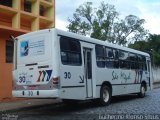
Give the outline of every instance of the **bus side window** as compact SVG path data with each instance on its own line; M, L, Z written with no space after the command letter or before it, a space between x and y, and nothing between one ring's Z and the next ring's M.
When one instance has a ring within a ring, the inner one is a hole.
M105 66L105 58L106 60L105 55L104 47L100 45L96 45L95 49L96 51L96 58L97 66L101 68L104 68Z
M131 69L137 69L137 61L138 63L137 59L137 55L133 53L129 53L129 55L130 65Z
M146 58L147 57L143 56L143 70L147 71L147 63Z
M147 70L147 65L145 56L139 55L138 56L138 65L140 70L148 71Z
M113 49L111 48L106 48L106 56L107 58L106 63L106 67L111 68L115 67L114 66L114 60Z
M115 49L113 49L114 59L114 68L119 68L119 51Z
M60 40L61 57L62 64L67 65L71 65L80 66L82 63L81 51L80 42L76 40L75 40L72 38L65 37L61 37Z
M119 53L120 67L120 68L129 69L130 69L130 63L129 59L128 52L122 51L120 49Z

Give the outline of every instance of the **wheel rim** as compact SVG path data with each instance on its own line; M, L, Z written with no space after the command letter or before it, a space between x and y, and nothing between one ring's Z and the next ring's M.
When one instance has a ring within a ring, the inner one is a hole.
M143 86L142 85L141 90L142 95L146 94L145 93L145 87Z
M103 94L103 98L104 102L108 102L109 98L109 91L105 88L104 87Z

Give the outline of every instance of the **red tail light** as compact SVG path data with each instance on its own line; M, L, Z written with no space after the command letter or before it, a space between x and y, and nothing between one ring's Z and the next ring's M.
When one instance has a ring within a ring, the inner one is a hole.
M52 78L53 84L59 84L59 77L54 77Z

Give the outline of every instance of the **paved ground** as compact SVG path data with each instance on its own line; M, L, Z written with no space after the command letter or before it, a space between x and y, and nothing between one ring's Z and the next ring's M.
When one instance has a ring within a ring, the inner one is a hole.
M23 109L27 109L27 108L29 109L33 107L38 107L46 105L50 105L53 104L51 105L58 103L62 101L58 99L28 99L26 100L21 100L23 101L17 100L19 101L5 102L1 102L0 105L0 112L11 111Z
M1 112L2 116L1 115L2 119L9 117L10 118L18 118L18 120L76 120L88 119L92 120L103 119L107 118L114 119L136 119L160 119L160 116L156 116L160 113L160 89L155 89L152 91L148 92L145 98L139 98L135 95L131 95L115 97L113 98L111 103L109 106L101 107L98 105L94 104L90 101L77 104L78 105L66 105L62 103L56 103L49 102L44 105L40 105L36 106L30 105L30 107L26 106L25 108L17 109L18 110L5 111ZM48 100L43 100L46 101Z
M155 82L153 83L153 87L154 89L159 88L160 88L160 81Z

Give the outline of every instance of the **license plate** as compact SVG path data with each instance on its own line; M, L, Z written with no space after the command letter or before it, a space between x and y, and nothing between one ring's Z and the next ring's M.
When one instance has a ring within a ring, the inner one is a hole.
M29 97L33 96L33 91L24 91L24 96L31 96Z

